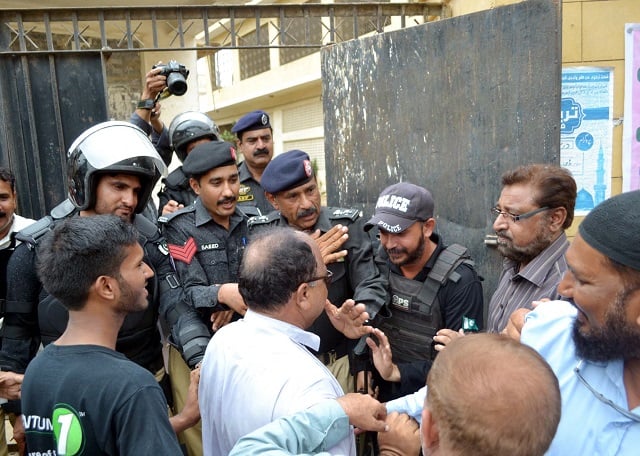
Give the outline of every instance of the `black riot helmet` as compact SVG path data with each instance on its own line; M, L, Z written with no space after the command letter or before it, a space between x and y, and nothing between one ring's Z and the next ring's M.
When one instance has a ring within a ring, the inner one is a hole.
M67 161L67 179L68 197L77 209L84 210L94 207L96 202L96 191L99 176L103 174L131 174L139 177L141 186L135 212L140 213L144 208L158 179L167 174L166 166L146 134L133 124L119 121L108 121L94 126L85 131L74 141L69 150Z
M220 140L220 134L218 126L206 115L200 112L194 111L187 111L176 116L172 121L169 128L169 134L172 148L182 163L187 155L186 149L188 144L193 141L202 138L209 138L214 141Z

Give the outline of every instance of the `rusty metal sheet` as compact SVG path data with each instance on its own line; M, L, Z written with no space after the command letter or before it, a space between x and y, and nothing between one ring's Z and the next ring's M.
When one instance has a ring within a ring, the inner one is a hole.
M335 45L322 49L323 94L328 201L332 205L361 207L369 215L380 191L386 186L399 181L408 181L427 187L434 194L439 230L449 243L458 242L469 247L485 280L485 297L491 297L501 266L500 256L482 243L485 235L493 232L489 209L496 201L501 187L500 176L505 170L530 162L559 163L559 121L561 54L560 0L529 0L524 2Z

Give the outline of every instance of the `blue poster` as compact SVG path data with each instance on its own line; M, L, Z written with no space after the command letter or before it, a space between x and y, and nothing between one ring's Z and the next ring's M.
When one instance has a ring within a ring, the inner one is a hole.
M575 215L584 215L599 203L611 195L611 174L613 125L612 118L613 94L613 72L611 68L579 67L581 68L564 68L562 72L561 127L561 166L570 170L577 184L578 191Z

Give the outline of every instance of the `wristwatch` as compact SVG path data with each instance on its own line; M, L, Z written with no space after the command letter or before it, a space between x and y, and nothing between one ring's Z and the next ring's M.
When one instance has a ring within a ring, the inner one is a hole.
M144 99L139 101L137 105L137 109L152 110L155 106L155 101L152 99Z

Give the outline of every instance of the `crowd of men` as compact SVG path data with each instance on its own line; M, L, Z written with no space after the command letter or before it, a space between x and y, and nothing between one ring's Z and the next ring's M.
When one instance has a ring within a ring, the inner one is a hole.
M467 249L437 232L435 199L426 188L404 181L383 189L369 220L358 209L322 206L318 182L308 153L296 149L274 156L270 115L257 109L235 122L236 145L222 140L217 125L205 114L189 111L176 116L167 129L160 119L160 105L151 102L166 84L156 68L148 73L142 99L129 122L107 121L84 131L68 149L67 198L37 222L18 216L15 178L9 169L0 168L0 287L3 321L0 354L0 394L22 452L30 454L322 454L353 455L367 451L385 455L441 454L450 455L635 454L640 438L640 190L617 195L597 206L583 221L571 245L564 232L572 223L577 185L566 169L546 164L525 165L504 173L498 202L491 210L504 267L488 307L488 321L485 329L482 280ZM357 450L354 428L378 433L376 441ZM160 206L155 206L150 193L161 178ZM174 152L182 165L166 173Z

